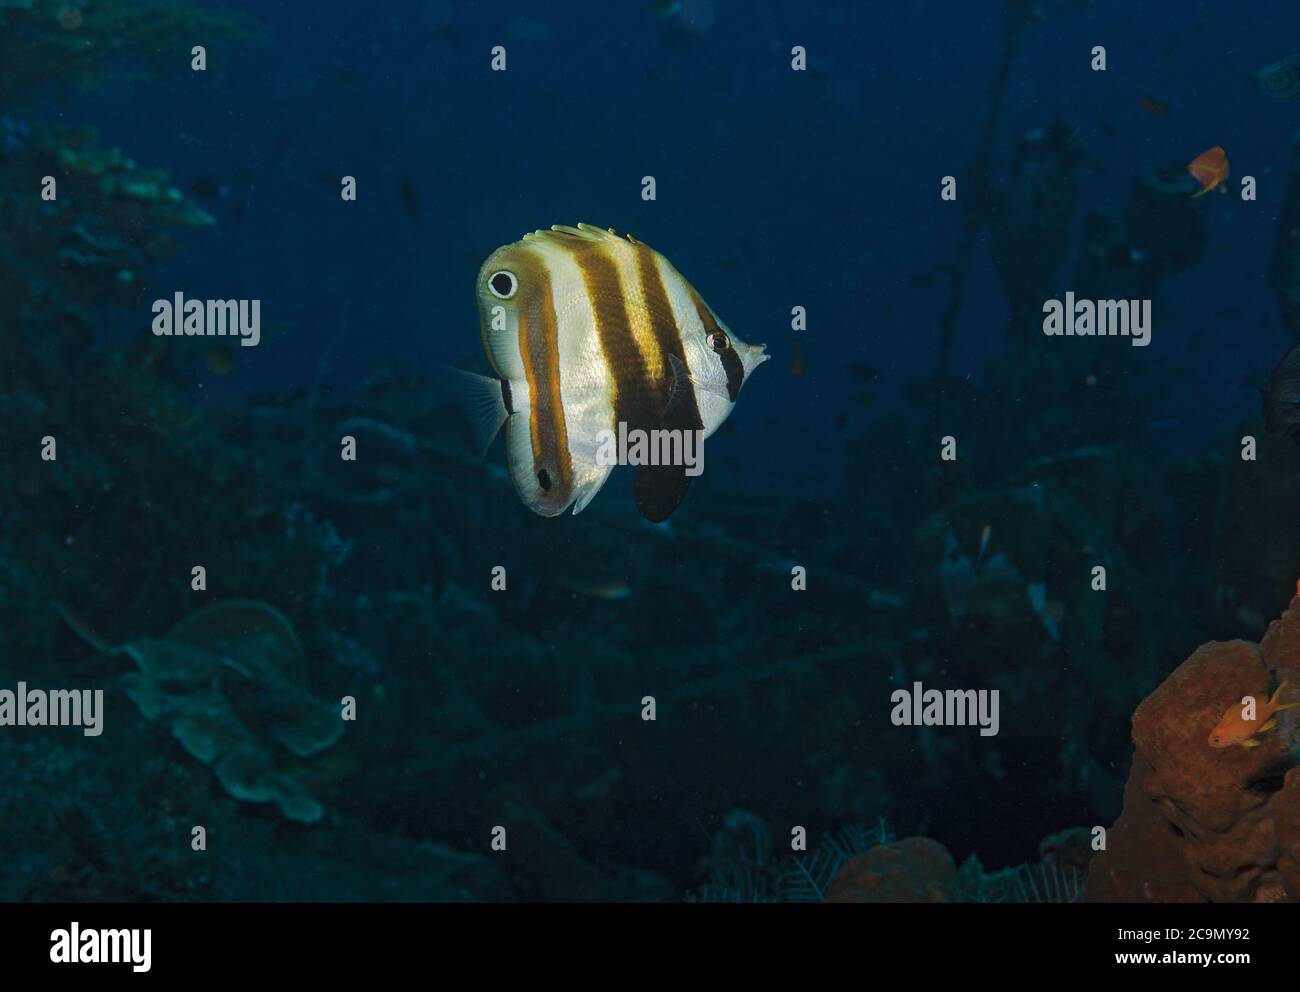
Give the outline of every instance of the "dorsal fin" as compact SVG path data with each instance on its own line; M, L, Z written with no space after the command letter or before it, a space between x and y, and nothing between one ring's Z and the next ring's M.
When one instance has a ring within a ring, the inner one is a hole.
M603 229L580 222L576 227L565 225L554 225L548 230L538 230L524 236L522 240L526 242L531 241L554 242L561 241L570 243L574 240L596 244L612 241L625 241L632 244L640 243L632 235L618 232L613 229Z

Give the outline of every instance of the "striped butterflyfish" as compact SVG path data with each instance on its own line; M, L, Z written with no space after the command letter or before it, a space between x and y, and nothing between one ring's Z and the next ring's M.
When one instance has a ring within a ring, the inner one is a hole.
M461 372L458 377L483 451L505 423L508 464L514 486L524 504L543 517L584 509L604 484L615 463L601 450L614 437L690 430L699 442L714 432L729 415L749 374L769 357L762 346L741 342L664 256L629 235L581 224L537 231L492 253L479 272L476 286L482 338L493 377ZM692 476L685 466L641 459L634 480L635 503L643 516L655 522L666 519L684 498Z

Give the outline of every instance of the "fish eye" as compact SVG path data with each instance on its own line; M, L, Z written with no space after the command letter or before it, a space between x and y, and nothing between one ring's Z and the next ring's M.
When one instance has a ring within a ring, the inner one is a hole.
M721 332L715 332L709 336L709 343L712 349L716 352L722 352L726 350L730 347L730 341L726 334Z
M491 275L488 281L488 286L495 297L502 299L509 299L515 295L518 285L517 279L513 273L507 270L499 270Z

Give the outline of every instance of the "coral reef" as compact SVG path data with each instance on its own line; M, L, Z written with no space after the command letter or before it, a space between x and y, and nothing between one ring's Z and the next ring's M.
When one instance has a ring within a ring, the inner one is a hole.
M18 99L33 99L46 87L89 89L101 83L108 74L156 72L163 49L187 53L196 36L214 45L250 36L252 26L243 18L184 0L115 0L111 2L74 2L70 0L0 0L0 104L11 107Z
M852 858L842 867L827 892L826 901L855 903L952 902L956 897L957 870L951 856L941 844L925 837L909 837L890 844L882 844Z
M700 870L708 879L686 897L691 902L845 902L854 903L969 902L1076 902L1079 898L1091 853L1083 827L1065 831L1045 839L1039 846L1039 860L988 873L973 854L958 869L948 849L931 838L918 836L896 839L883 819L873 829L855 823L827 835L811 852L780 855L773 849L770 829L760 817L747 810L732 810L714 836L710 855L701 861Z
M342 737L344 724L338 712L312 696L306 688L302 646L288 621L271 607L257 602L229 601L214 604L178 623L165 639L139 639L115 649L133 659L140 670L123 676L124 691L148 721L164 723L187 752L213 769L223 788L233 797L249 802L274 802L287 819L305 823L318 822L324 808L303 783L307 768L285 769L277 745L297 759L310 759L332 747Z
M990 107L962 186L961 227L939 330L937 375L906 384L901 410L878 418L850 440L842 492L819 502L727 488L723 472L698 481L701 496L664 528L647 528L613 497L544 527L521 510L499 465L470 453L461 417L417 370L400 362L353 370L346 392L330 373L351 328L343 302L316 374L277 395L211 401L198 397L183 357L138 324L158 266L216 220L169 178L90 132L37 122L38 100L156 65L155 52L245 36L248 25L186 3L0 1L0 334L8 344L0 378L0 600L0 686L18 679L105 688L113 749L70 738L0 737L0 899L555 900L1074 902L1087 875L1089 899L1266 900L1300 897L1300 789L1290 715L1261 748L1211 751L1204 735L1231 701L1300 670L1300 606L1294 605L1261 641L1207 645L1151 691L1197 643L1229 628L1257 635L1294 579L1300 536L1289 524L1297 471L1288 441L1261 437L1259 463L1205 454L1159 458L1136 429L1168 384L1092 347L1047 348L1035 322L1064 274L1089 295L1158 299L1162 282L1199 263L1207 243L1206 202L1188 200L1176 167L1142 168L1121 207L1076 217L1082 172L1093 165L1079 128L1056 118L1019 134L1003 169L997 147L1010 74L1037 4L1009 2ZM992 740L950 729L888 727L889 691L913 681L998 688L1010 718ZM982 378L949 375L965 283L988 243L1008 309L1006 335ZM1294 165L1273 279L1294 332L1300 312L1300 165ZM1016 829L973 818L993 793L1017 797ZM1086 829L1043 833L1120 814L1095 861ZM933 443L960 426L961 461L939 465ZM47 174L78 193L47 202L33 195ZM788 824L808 824L810 852L785 851ZM1129 715L1137 751L1119 809ZM341 462L335 444L345 433L358 440L359 460ZM196 823L214 839L204 858L188 847ZM211 593L187 581L196 560L215 578ZM1085 579L1100 564L1116 579L1102 592ZM509 849L489 853L490 830L506 825ZM344 725L336 701L353 697L360 718ZM56 462L36 455L44 435L58 439ZM496 563L510 576L499 595L487 583ZM794 567L807 569L808 594L791 589ZM896 840L885 816L914 834Z
M1274 902L1300 899L1300 876L1297 872L1296 811L1300 804L1300 775L1295 774L1300 748L1294 712L1279 713L1276 729L1260 734L1258 747L1208 747L1207 737L1230 705L1239 705L1246 695L1265 700L1279 681L1300 686L1300 600L1298 596L1280 618L1272 622L1261 641L1209 642L1198 649L1138 706L1131 720L1135 752L1122 814L1109 832L1106 850L1093 860L1086 895L1092 901Z

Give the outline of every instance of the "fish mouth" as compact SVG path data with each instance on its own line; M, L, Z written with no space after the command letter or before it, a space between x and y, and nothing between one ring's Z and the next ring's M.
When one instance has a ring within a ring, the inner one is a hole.
M766 344L745 345L741 355L742 363L747 377L757 367L773 357L765 352Z

